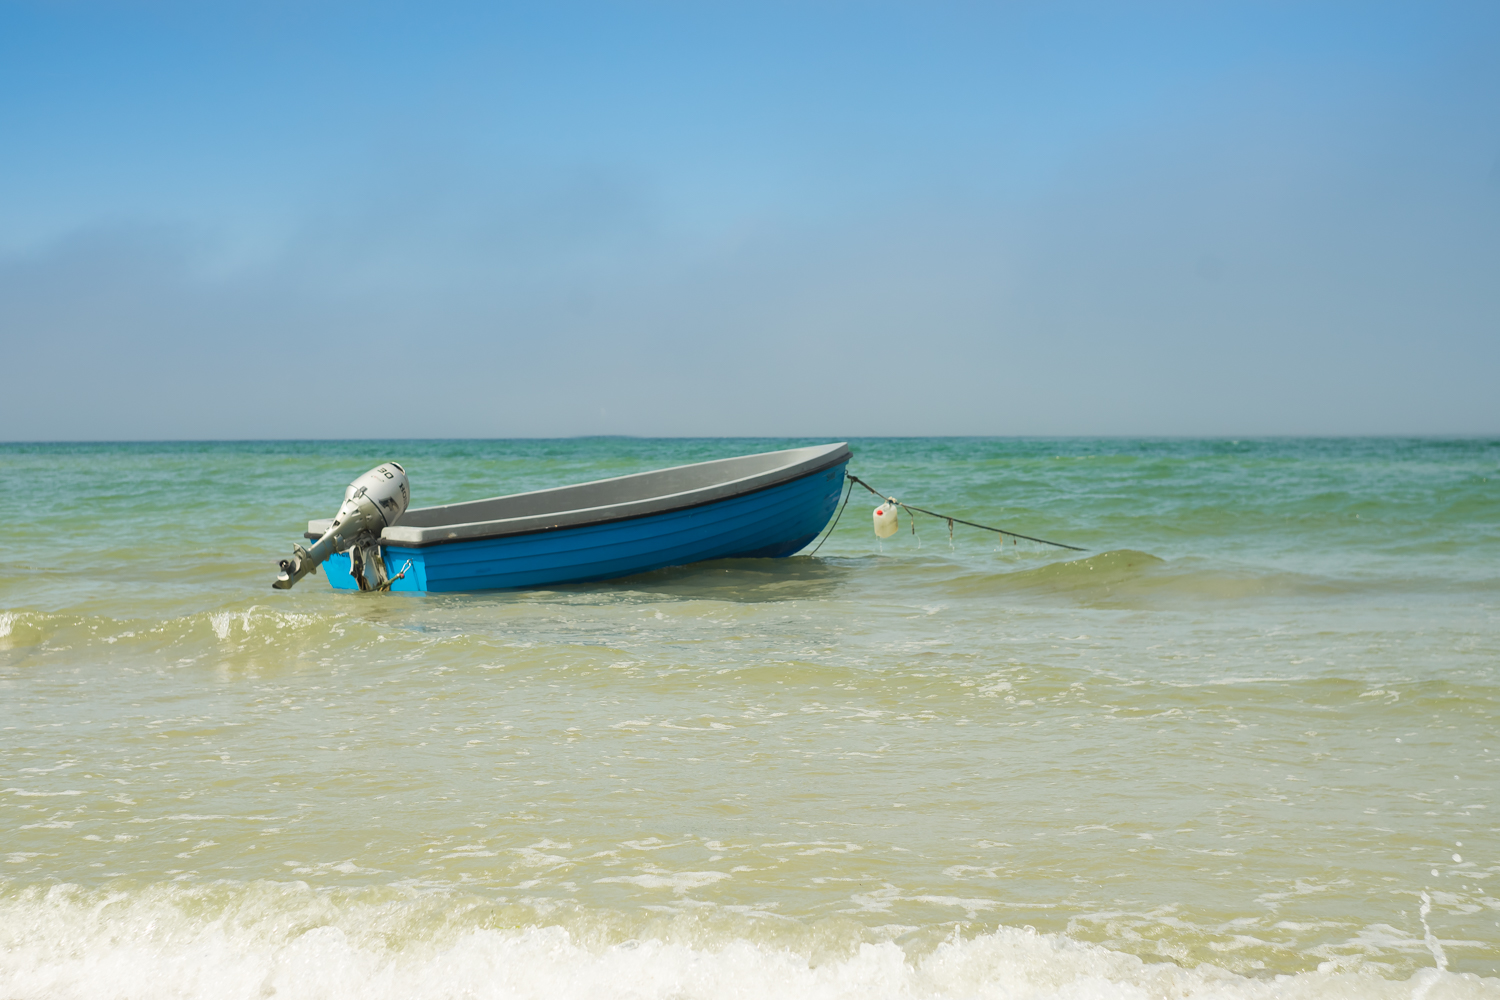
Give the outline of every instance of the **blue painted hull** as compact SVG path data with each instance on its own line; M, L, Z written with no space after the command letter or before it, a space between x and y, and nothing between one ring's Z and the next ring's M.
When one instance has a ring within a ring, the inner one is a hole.
M446 592L537 587L615 579L661 568L720 558L785 557L799 551L816 538L832 516L842 493L845 463L758 491L689 508L605 523L580 525L533 533L412 547L382 545L387 569L393 577L405 568L405 577L392 583L392 591ZM351 573L348 553L334 554L322 567L335 589L359 590Z

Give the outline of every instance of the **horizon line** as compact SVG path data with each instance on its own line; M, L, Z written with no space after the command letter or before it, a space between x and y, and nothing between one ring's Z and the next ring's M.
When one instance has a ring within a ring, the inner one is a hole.
M193 438L65 439L0 440L0 446L250 444L380 443L391 442L433 443L448 442L551 441L613 440L648 441L824 440L865 441L906 440L1006 440L1014 441L1077 440L1267 441L1274 440L1474 440L1500 437L1500 431L1491 432L1383 433L1162 434L1097 433L1053 434L949 434L867 435L857 436L809 434L789 435L746 434L736 435L636 435L626 434L522 435L507 437L377 437Z

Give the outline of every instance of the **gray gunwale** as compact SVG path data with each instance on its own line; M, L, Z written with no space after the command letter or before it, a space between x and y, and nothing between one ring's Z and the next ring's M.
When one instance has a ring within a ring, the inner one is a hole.
M703 462L560 487L446 505L411 509L381 533L380 544L409 548L527 534L620 521L683 510L751 494L820 472L848 461L852 454L846 442L778 451ZM308 536L319 537L331 523L331 518L308 521ZM513 509L516 516L484 516L504 513Z

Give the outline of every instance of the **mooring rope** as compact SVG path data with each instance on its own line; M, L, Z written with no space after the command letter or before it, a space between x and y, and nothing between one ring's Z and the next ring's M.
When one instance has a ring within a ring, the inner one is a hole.
M844 499L838 510L837 514L828 530L809 555L814 555L832 533L842 515L844 509L847 505L852 494L853 484L852 485L853 476L845 476L851 481L847 486Z
M853 474L846 472L847 478L853 483L857 483L882 500L889 501L910 512L919 512L948 522L951 542L952 525L956 523L991 531L1009 537L1026 540L1073 551L1088 551L1087 549L1025 535L945 515L898 501L876 490L872 486Z

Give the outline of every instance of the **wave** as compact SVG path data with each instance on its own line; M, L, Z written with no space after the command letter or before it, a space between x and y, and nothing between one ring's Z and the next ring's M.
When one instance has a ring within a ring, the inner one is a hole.
M994 598L1103 607L1142 608L1280 600L1341 600L1441 594L1467 601L1500 591L1500 581L1453 580L1442 583L1376 576L1341 579L1283 570L1230 565L1205 558L1164 559L1142 550L1119 549L1068 560L995 566L931 555L831 557L825 559L725 560L663 570L615 582L543 590L437 595L313 595L294 611L259 603L263 598L217 599L154 618L141 601L142 617L116 617L79 611L0 610L0 665L20 666L39 654L86 650L112 662L135 656L177 665L199 662L257 671L332 652L378 651L387 658L436 651L492 656L497 648L534 645L537 641L599 643L636 607L674 605L676 628L683 637L704 641L745 627L720 615L723 607L870 599L874 592L898 587L904 597Z
M1323 997L1418 1000L1498 1000L1500 980L1445 971L1441 948L1431 948L1433 965L1403 979L1335 967L1258 979L1213 966L1182 967L1027 928L1003 927L966 937L954 927L934 943L903 928L803 928L804 935L712 933L712 920L673 926L663 933L624 938L609 914L526 922L524 910L441 893L385 888L338 896L297 883L260 882L192 887L157 885L130 892L62 885L11 892L0 903L0 993L14 1000L151 996L219 998L525 998L614 997L718 1000L722 998L981 998L1293 1000ZM766 926L789 923L766 914Z
M99 662L139 661L160 669L204 662L259 671L333 648L355 649L374 646L394 629L378 617L364 618L345 613L305 613L283 612L252 605L241 608L232 607L163 618L125 618L64 612L8 611L0 614L0 666L24 668L61 657L74 662L80 653Z
M951 596L1005 595L1015 597L1063 598L1088 603L1128 606L1181 602L1232 602L1260 599L1322 599L1405 594L1412 592L1495 591L1496 581L1447 580L1441 581L1375 577L1341 579L1291 571L1228 565L1201 558L1166 560L1143 551L1124 549L1018 570L946 573L934 565L928 585L938 587Z

